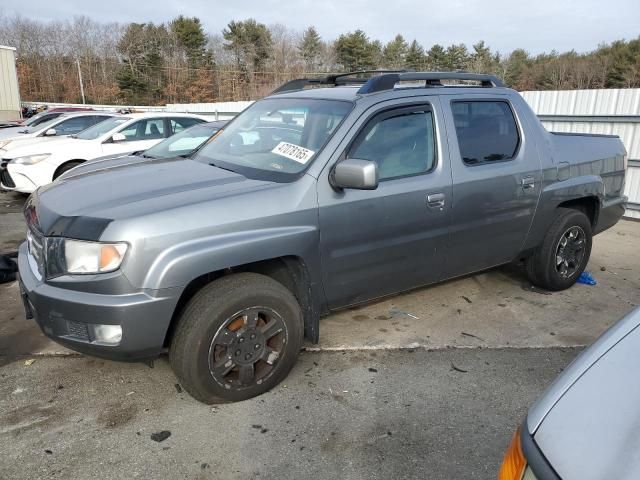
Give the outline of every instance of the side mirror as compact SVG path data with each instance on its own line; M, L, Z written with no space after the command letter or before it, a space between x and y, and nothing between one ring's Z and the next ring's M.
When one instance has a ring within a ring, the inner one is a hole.
M117 142L121 142L126 141L126 137L124 134L117 132L118 133L114 133L111 138L113 143Z
M50 128L44 132L44 136L56 136L57 134L57 133L56 129L52 128Z
M368 160L352 159L346 159L336 165L333 172L332 179L333 187L366 190L375 190L378 186L378 167L376 163Z

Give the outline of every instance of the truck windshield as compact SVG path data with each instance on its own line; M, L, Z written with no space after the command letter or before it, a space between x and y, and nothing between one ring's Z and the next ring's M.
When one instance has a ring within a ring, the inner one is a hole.
M77 134L74 138L86 140L93 140L109 132L117 127L122 124L132 119L128 117L116 116L118 117L113 117L98 123L88 128Z
M353 106L352 102L314 99L271 98L256 102L232 122L211 142L196 153L194 159L207 162L249 176L257 172L267 173L267 177L278 177L282 178L300 173L308 166L337 128Z

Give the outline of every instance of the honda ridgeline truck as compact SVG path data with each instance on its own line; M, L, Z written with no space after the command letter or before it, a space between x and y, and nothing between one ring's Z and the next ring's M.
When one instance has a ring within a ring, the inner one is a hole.
M150 359L168 350L171 365L184 388L197 399L206 403L247 399L271 389L289 373L306 338L318 342L320 317L332 311L429 284L516 261L524 261L532 284L552 291L571 287L587 265L594 235L614 225L623 216L626 152L618 136L548 133L519 94L489 75L409 72L366 76L349 74L291 81L244 111L192 158L163 159L129 158L54 182L33 192L24 209L29 233L19 252L20 283L27 316L34 318L46 335L73 350L107 358L127 360Z

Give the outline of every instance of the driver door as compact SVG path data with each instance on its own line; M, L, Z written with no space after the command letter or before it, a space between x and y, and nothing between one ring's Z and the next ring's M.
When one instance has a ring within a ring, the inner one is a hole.
M439 141L443 120L437 97L428 97L400 105L383 104L372 108L369 115L362 116L354 141L344 146L337 159L354 158L376 162L379 174L379 184L376 190L336 189L331 187L327 172L318 180L319 213L323 278L329 308L333 309L359 303L437 281L442 277L450 217L450 206L452 183L446 143Z

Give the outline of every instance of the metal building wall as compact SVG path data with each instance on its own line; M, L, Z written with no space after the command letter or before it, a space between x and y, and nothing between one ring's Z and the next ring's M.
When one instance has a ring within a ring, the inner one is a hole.
M602 89L596 90L548 91L533 91L521 92L523 96L549 131L585 133L612 134L620 136L627 150L629 158L629 166L626 179L625 193L629 198L626 216L640 219L640 89Z
M16 120L20 118L21 114L20 98L17 75L15 57L15 48L3 46L0 46L0 120Z

